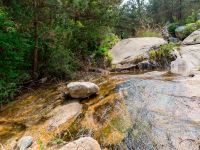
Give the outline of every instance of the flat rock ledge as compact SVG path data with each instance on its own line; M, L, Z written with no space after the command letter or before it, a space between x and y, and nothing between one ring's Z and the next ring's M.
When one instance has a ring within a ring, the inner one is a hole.
M56 108L51 112L50 116L52 116L52 117L49 121L49 129L52 129L57 128L61 125L67 123L70 119L75 118L81 113L82 109L82 105L77 101L73 101L69 103L62 106L60 106Z

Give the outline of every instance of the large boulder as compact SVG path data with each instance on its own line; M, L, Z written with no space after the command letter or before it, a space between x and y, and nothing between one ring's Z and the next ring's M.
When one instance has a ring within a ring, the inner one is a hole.
M168 43L164 39L155 37L144 37L142 38L132 38L126 39L121 41L112 48L110 52L112 56L113 59L112 64L115 65L123 64L127 64L131 63L140 58L141 58L140 62L144 60L143 58L149 57L148 56L148 54L147 54L150 49L156 47L160 47L158 46Z
M176 60L171 63L171 72L175 74L178 74L184 76L188 76L192 74L192 70L193 68L191 64L186 60L182 58L177 58Z
M200 44L195 44L197 45L192 45L184 46L180 47L180 48L177 60L173 61L171 65L171 71L174 73L184 75L189 75L193 73L195 71L199 69L200 65Z
M100 146L97 141L90 137L85 137L81 138L75 141L69 143L61 148L60 150L101 150Z
M30 136L25 136L20 139L19 140L17 144L17 148L20 150L26 150L31 146L33 142L33 138Z
M190 63L192 68L195 70L199 69L200 63L200 44L195 44L197 45L182 46L180 50L180 53L182 57Z
M70 96L73 98L87 98L92 95L97 94L99 90L99 88L96 84L89 82L71 82L73 83L69 83L67 86L68 91Z
M148 53L150 49L154 48L158 48L160 45L167 44L167 41L163 40L165 39L154 37L145 37L141 38L132 38L126 39L121 41L112 48L110 52L112 56L113 60L112 62L114 69L113 67L113 71L122 72L131 71L135 71L139 69L139 63L141 63L149 59L149 55Z
M195 31L185 39L182 43L182 44L187 45L189 45L200 44L200 29L199 29Z

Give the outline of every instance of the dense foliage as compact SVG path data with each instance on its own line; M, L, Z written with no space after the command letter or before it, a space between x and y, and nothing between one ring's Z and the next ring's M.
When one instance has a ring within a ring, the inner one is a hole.
M196 20L196 18L193 22L186 24L181 24L180 22L172 23L168 25L168 30L171 35L175 37L176 35L176 29L181 26L182 27L184 27L184 29L181 36L183 38L181 38L182 40L190 35L191 33L200 28L200 20Z
M2 0L0 3L0 54L0 101L1 103L11 99L18 90L21 84L31 79L36 79L48 76L55 76L61 78L73 78L75 70L87 70L92 65L98 67L107 67L111 60L108 50L119 40L114 33L114 27L116 20L117 10L121 3L121 0L113 0L109 1L99 0L47 0L24 0L20 1L12 0Z
M154 23L166 23L167 21L172 22L176 22L178 21L184 23L190 23L197 17L196 15L198 11L200 8L200 1L198 0L169 0L171 1L165 0L149 0L149 3L147 7L148 14L150 15L153 20ZM188 17L189 16L191 17Z
M0 84L0 102L2 102L2 97L7 98L14 95L14 94L19 86L20 83L29 78L28 68L30 67L29 55L29 49L31 48L32 44L31 40L26 39L22 34L17 31L16 26L16 25L11 19L2 7L0 7L0 79L1 77Z
M123 38L134 36L161 36L157 33L161 31L163 26L170 23L174 23L170 26L170 30L173 34L175 32L174 31L177 26L191 23L195 23L198 17L200 17L200 14L198 15L200 12L200 1L198 0L144 0L129 0L124 6L120 8L119 21L117 25L117 33Z

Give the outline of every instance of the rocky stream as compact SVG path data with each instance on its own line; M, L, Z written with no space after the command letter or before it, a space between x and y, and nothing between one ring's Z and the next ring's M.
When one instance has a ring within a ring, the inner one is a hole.
M20 137L25 136L33 136L33 145L28 149L35 150L42 148L55 150L60 148L66 143L77 139L81 137L92 137L98 141L102 149L131 150L139 150L143 149L148 150L167 150L171 149L186 150L199 150L200 120L200 91L200 74L192 78L172 75L166 72L159 72L156 71L139 75L117 75L106 78L101 78L92 81L99 85L100 91L98 96L82 100L73 100L68 98L64 99L60 93L63 89L63 85L55 85L51 87L44 87L36 91L30 92L22 96L16 101L5 108L0 114L0 136L1 142L5 149L12 149Z
M78 96L72 91L70 98L68 88L75 86L72 84L67 86L68 83L63 83L47 85L45 84L37 90L32 90L20 96L13 102L4 107L0 112L0 149L5 150L47 150L138 150L200 150L200 72L196 70L191 71L186 64L185 60L192 62L193 67L199 63L200 59L200 48L198 44L194 46L182 46L179 53L181 57L177 59L185 59L174 63L177 73L173 74L168 71L151 71L147 70L146 73L137 74L120 72L120 74L112 74L105 76L91 76L89 79L83 78L79 81L89 81L81 85L90 89L85 93L78 93L83 96ZM148 59L147 52L153 46L167 43L163 39L155 38L146 38L144 39L128 39L119 44L111 51L118 70L128 70L134 66L140 66L137 57L143 55L145 59ZM121 55L120 52L123 48L130 51ZM98 93L91 96L86 94L90 93ZM89 88L89 83L94 87L94 89Z

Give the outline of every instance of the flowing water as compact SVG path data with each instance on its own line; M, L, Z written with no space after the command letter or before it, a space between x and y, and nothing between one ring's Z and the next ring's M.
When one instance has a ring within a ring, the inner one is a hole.
M98 96L79 102L73 102L69 99L65 99L61 98L58 86L46 87L41 90L30 92L20 97L19 100L11 104L1 111L0 118L0 143L7 149L11 149L10 143L24 135L31 135L36 141L30 149L33 150L39 149L41 143L48 149L56 150L64 143L78 138L82 136L91 136L98 140L102 148L106 148L112 150L200 150L200 75L197 74L194 78L186 77L174 76L165 72L152 72L139 75L115 75L107 78L91 80L99 85L101 89ZM78 110L70 114L68 111L72 106ZM51 121L58 128L48 128ZM69 118L63 119L65 115Z

